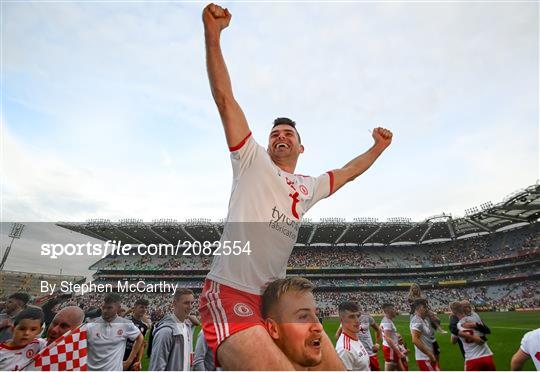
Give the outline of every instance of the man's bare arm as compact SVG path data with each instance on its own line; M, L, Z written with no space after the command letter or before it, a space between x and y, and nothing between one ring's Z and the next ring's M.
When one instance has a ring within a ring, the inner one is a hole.
M228 10L214 4L209 4L203 11L203 19L205 35L206 57L207 72L213 97L216 104L224 127L227 143L230 148L237 146L251 132L244 114L241 108L234 98L231 81L222 53L220 43L221 31L227 27L232 17Z
M374 129L372 135L375 142L373 146L366 152L350 161L343 167L332 171L334 178L333 190L336 191L347 183L353 180L367 170L391 143L393 135L391 131L380 127Z

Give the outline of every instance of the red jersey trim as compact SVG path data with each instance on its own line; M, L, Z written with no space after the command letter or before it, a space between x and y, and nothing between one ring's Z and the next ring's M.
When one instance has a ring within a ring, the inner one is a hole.
M229 147L230 152L232 152L240 150L245 144L250 136L251 136L252 132L250 131L246 137L238 144L235 146Z
M329 195L331 195L334 191L334 176L332 171L328 171L327 174L329 175L330 183L330 191Z

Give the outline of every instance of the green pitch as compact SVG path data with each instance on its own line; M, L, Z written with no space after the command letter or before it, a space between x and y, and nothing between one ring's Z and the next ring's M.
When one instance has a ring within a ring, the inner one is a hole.
M489 313L478 313L484 321L491 329L492 334L487 336L489 347L493 351L496 366L498 370L509 370L511 357L519 347L521 339L526 332L540 327L540 312L491 312ZM441 349L440 364L442 370L463 370L465 365L458 346L450 343L450 335L437 333L436 337ZM409 329L409 316L402 315L396 318L394 322L410 350L409 357L409 370L418 370L414 357L414 350ZM324 320L323 327L335 345L335 333L339 325L339 320L334 318ZM444 314L439 314L444 329L448 330L448 316ZM530 359L525 365L524 370L535 371L534 365ZM382 350L379 354L380 367L384 370L384 361L382 357ZM148 361L145 354L143 361L143 369L147 371ZM198 327L195 332L194 342L199 331ZM376 321L380 323L380 317L375 317Z

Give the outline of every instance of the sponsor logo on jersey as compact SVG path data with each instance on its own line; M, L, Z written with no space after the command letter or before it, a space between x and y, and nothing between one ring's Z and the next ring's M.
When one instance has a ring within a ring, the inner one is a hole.
M241 317L247 317L253 315L254 313L250 306L247 305L243 303L237 303L236 305L235 303L233 310L235 314Z
M34 355L34 350L30 349L26 351L26 357L28 358L32 358Z
M120 328L117 332L117 335L120 336L123 334L123 330L121 329Z

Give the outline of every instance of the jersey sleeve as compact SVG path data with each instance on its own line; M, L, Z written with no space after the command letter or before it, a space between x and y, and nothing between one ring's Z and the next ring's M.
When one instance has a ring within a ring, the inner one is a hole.
M128 322L124 324L126 324L125 328L125 332L124 334L126 339L135 340L138 336L140 334L142 334L138 327L131 321Z
M524 352L529 355L531 355L533 354L530 349L531 349L532 333L533 332L527 332L523 337L521 341L520 349Z
M344 365L346 369L351 371L354 370L354 358L353 354L349 351L343 348L340 348L337 352Z
M306 211L316 204L318 201L331 195L333 191L333 174L330 170L329 172L323 174L315 178L312 178L313 186L313 194L310 200L306 201Z
M231 152L230 154L233 171L233 176L236 178L253 164L256 159L260 158L263 153L266 153L265 149L256 142L250 132L246 138L242 142L236 146L229 148Z

